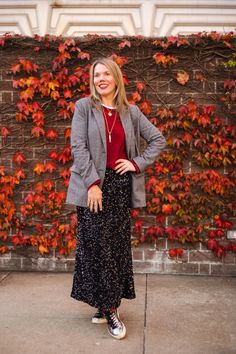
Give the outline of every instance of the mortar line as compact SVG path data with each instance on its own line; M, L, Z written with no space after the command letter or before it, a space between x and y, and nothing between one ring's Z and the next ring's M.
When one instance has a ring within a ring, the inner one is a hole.
M10 274L10 272L7 273L0 278L0 283L2 283Z
M147 286L148 274L146 274L145 291L145 296L144 313L144 321L143 338L143 354L145 354L145 351L146 347L145 349L146 339L146 326L147 318L146 320L147 304Z

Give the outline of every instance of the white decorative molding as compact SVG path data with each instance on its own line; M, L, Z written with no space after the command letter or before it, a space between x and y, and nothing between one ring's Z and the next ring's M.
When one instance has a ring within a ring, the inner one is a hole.
M29 36L51 34L67 36L81 36L87 34L109 34L121 36L126 35L165 36L194 33L205 31L210 31L227 32L236 30L236 0L140 0L23 0L0 0L0 34L7 32L11 32Z
M235 31L236 29L236 0L226 1L207 1L203 0L197 1L173 1L165 0L163 1L157 1L155 8L155 17L153 29L153 35L158 37L182 34L186 34L207 31L207 32L214 31L222 32Z

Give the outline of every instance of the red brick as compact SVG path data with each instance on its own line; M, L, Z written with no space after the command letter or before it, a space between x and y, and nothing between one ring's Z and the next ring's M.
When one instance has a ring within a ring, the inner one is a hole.
M2 102L12 102L12 98L13 98L12 92L2 92Z
M3 82L1 79L0 84L0 90L3 91L12 91L13 87L12 86L12 81L8 80L4 80Z
M210 273L210 265L208 264L204 264L200 263L199 266L200 264L200 275L209 275Z
M190 250L189 253L189 262L206 262L208 263L212 262L216 262L218 263L222 261L220 259L216 257L212 251L194 251Z
M231 264L235 265L236 263L236 257L234 253L227 253L225 257L223 259L223 263L226 264Z
M144 251L142 249L136 248L134 249L132 249L133 260L138 261L143 261L144 259Z
M236 276L236 265L222 264L211 264L211 275L231 276Z
M145 262L134 261L133 263L134 267L134 272L137 273L162 273L163 271L163 264L161 263L162 264L155 262L149 262L145 261Z
M198 268L198 264L194 263L168 263L164 264L164 271L165 273L180 274L197 274L199 273Z

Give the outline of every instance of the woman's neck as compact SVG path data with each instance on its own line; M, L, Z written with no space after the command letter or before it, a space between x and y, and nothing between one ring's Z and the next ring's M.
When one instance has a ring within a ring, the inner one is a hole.
M114 107L114 103L112 99L110 98L102 97L102 102L105 106Z

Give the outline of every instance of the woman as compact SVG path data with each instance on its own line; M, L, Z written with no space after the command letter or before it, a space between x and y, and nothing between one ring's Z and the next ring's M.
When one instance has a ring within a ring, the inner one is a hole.
M120 305L122 298L133 299L135 295L130 237L131 238L130 207L142 207L146 206L144 183L144 172L147 167L152 164L165 146L165 139L161 133L142 113L137 106L129 104L126 95L121 71L118 65L112 60L108 58L101 58L92 64L90 74L90 97L83 98L77 101L72 122L71 145L74 161L72 167L66 203L77 205L78 223L78 232L75 262L75 267L71 297L77 300L83 301L98 309L92 319L93 323L107 323L109 333L116 339L124 338L126 331L125 325L119 317L117 309ZM146 140L147 146L144 152L140 154L140 135Z

